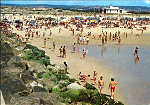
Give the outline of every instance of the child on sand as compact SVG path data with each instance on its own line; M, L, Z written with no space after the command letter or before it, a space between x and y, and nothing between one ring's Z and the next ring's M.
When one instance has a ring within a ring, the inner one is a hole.
M110 81L109 87L111 91L111 98L114 99L114 94L117 83L114 81L114 78L111 78L111 83Z

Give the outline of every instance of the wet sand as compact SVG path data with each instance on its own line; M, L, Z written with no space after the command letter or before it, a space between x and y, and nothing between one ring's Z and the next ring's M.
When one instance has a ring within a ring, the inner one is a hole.
M150 86L149 82L150 80L149 76L150 72L149 70L150 66L149 64L150 60L150 46L138 46L139 48L139 56L140 60L135 65L134 59L134 55L133 53L136 46L134 45L120 45L122 46L116 45L105 45L104 47L100 46L88 46L88 56L93 57L99 59L101 59L102 62L100 64L110 67L113 72L118 72L115 79L116 79L120 86L119 86L121 91L120 92L123 97L126 101L127 105L148 105L150 102ZM80 53L83 48L85 48L85 46L81 46L80 49ZM119 51L118 49L119 47Z

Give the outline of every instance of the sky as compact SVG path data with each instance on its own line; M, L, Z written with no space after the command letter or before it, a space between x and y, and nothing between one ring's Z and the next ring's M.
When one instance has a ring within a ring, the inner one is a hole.
M150 0L2 0L1 3L2 4L43 4L58 5L79 5L90 6L97 5L106 6L111 4L115 6L145 6L150 7Z

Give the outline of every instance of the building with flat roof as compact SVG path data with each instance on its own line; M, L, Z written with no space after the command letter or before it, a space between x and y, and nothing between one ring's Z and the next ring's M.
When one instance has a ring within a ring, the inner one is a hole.
M121 9L118 7L117 7L110 5L109 8L105 8L107 7L103 8L103 12L106 14L123 14L127 13L127 11L123 9Z

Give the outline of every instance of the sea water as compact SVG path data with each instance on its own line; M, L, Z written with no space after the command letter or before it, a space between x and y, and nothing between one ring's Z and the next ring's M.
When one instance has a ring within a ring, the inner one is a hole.
M120 89L121 94L125 100L127 105L149 105L150 103L150 46L138 46L139 50L139 61L136 61L135 63L134 51L137 46L133 45L119 45L115 44L117 45L109 45L99 46L89 45L91 46L83 45L77 47L77 48L80 54L84 48L87 52L87 55L96 58L101 59L105 65L114 70L118 72L116 79L118 81Z

